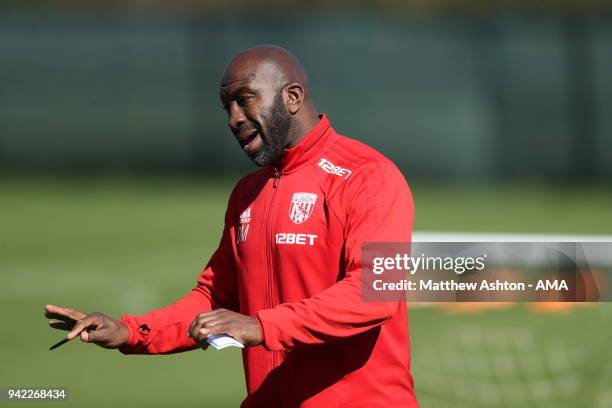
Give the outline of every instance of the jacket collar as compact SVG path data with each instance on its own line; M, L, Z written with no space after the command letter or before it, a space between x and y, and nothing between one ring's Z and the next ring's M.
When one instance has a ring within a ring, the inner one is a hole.
M322 152L327 145L327 142L335 132L331 126L326 114L319 114L320 119L316 126L294 146L285 150L284 156L276 166L284 175L291 172L314 159Z

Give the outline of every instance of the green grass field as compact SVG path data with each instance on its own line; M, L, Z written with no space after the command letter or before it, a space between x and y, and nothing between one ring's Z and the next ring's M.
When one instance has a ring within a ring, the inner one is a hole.
M70 343L51 353L46 349L63 335L47 327L42 308L46 302L117 315L127 312L137 314L172 302L191 288L194 280L218 242L226 202L233 180L214 182L204 179L128 179L60 180L29 178L0 178L0 211L3 217L0 238L0 307L3 326L0 342L0 386L62 386L70 389L71 397L63 406L236 407L246 394L239 350L197 351L169 356L126 356L78 342ZM532 313L523 304L506 309L475 314L452 314L433 308L412 308L410 312L413 370L421 407L612 407L612 361L608 347L612 339L612 309L608 303L557 314ZM612 191L593 189L551 189L540 186L513 185L507 188L465 190L457 188L412 184L417 208L415 230L612 234Z

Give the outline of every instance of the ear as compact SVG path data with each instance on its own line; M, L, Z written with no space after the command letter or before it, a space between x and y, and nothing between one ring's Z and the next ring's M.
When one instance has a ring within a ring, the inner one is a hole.
M286 86L286 107L290 114L296 114L299 110L304 101L305 96L305 92L304 88L301 84L297 83L291 83Z

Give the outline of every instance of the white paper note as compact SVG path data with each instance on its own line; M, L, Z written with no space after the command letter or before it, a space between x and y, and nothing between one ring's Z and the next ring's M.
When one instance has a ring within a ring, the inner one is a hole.
M244 348L243 344L232 337L224 334L211 334L206 338L207 343L216 349L219 350L229 347L233 347Z

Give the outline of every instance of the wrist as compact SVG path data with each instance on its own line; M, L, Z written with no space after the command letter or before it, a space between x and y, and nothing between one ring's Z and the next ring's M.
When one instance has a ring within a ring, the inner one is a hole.
M257 332L256 337L255 346L262 345L264 342L264 334L263 329L260 323L258 318L255 316L250 316L251 320L253 324L254 329Z
M120 342L122 343L117 349L123 354L132 354L137 353L137 349L139 341L138 334L135 330L134 323L130 321L131 315L123 315L119 320L121 331L125 330L121 336Z
M120 320L118 320L118 333L117 346L118 348L126 346L130 344L130 341L132 337L131 329L130 328L124 321Z

